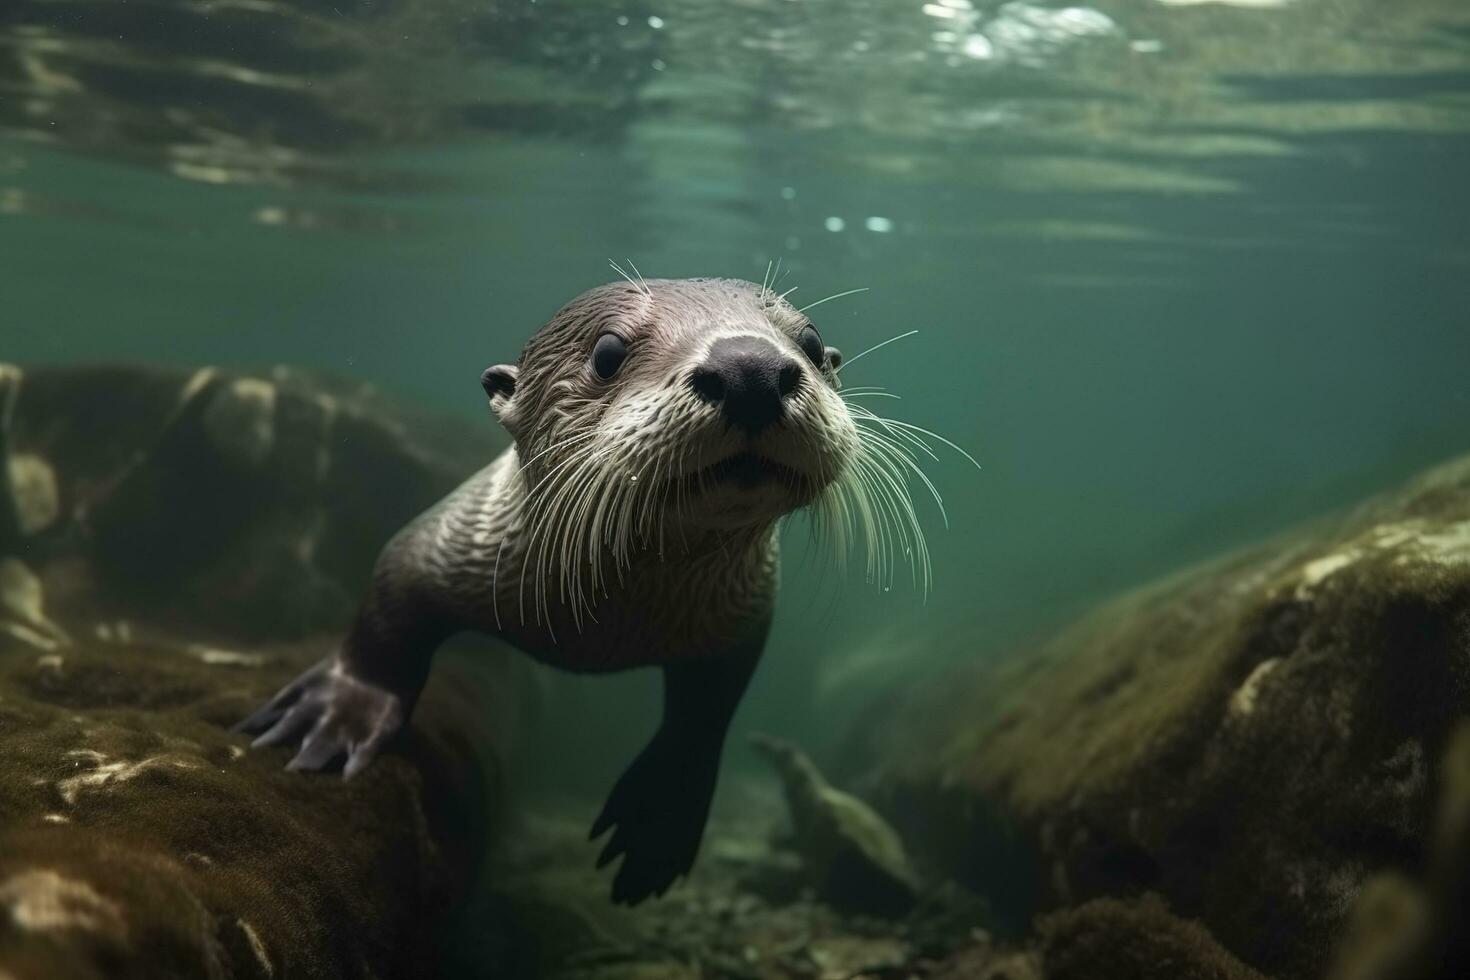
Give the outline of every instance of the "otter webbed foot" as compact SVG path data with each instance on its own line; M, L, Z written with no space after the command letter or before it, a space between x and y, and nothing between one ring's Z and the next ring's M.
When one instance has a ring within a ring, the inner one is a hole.
M621 856L623 861L614 878L611 896L615 903L633 906L650 897L662 896L670 886L692 868L702 837L714 789L719 761L718 751L701 753L662 734L655 737L618 779L588 837L593 840L612 830L596 864L601 869Z
M758 661L767 625L763 622L744 646L724 656L673 663L664 667L664 718L652 739L617 781L591 831L591 840L613 830L596 864L601 868L622 856L612 887L612 901L630 906L665 893L674 882L692 869L703 835L717 779L722 747L731 718Z
M363 680L346 671L336 657L325 658L280 691L272 699L233 728L237 731L256 735L252 748L298 743L300 747L285 768L293 770L322 770L342 759L344 778L350 778L368 765L403 724L406 714L401 697L393 692Z

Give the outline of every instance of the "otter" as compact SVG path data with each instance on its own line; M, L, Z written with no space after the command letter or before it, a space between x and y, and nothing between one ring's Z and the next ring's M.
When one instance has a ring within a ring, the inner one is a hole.
M779 580L777 523L784 515L827 498L863 453L856 410L839 395L840 351L825 344L812 321L766 285L731 279L644 280L640 277L592 288L565 306L526 343L517 362L489 367L480 378L491 409L513 438L505 452L394 536L380 552L365 599L339 647L238 725L259 746L300 745L287 769L321 770L341 761L345 778L364 769L408 720L427 678L434 648L462 629L494 634L544 663L579 673L659 666L664 684L662 717L655 734L615 783L591 829L591 840L611 831L596 867L623 858L612 883L612 900L628 906L661 894L692 868L704 830L728 726L762 654ZM845 522L869 521L870 511L837 504Z

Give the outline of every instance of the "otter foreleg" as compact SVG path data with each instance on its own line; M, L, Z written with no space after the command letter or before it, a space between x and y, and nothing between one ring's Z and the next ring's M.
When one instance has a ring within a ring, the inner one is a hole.
M765 631L754 645L726 655L664 666L664 714L654 737L618 779L588 837L595 840L610 829L612 833L598 859L598 869L623 856L612 886L612 901L632 906L651 896L661 895L692 867L701 842L717 778L727 728L758 662Z
M299 749L286 767L293 770L324 770L341 759L344 777L351 777L368 765L407 721L427 679L432 653L454 629L416 587L416 580L404 571L401 536L382 555L371 591L339 650L310 668L234 728L256 736L251 747L299 744Z

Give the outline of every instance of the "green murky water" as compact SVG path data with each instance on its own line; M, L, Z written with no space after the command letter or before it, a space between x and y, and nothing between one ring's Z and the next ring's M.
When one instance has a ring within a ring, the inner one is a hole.
M512 357L523 340L570 295L611 277L607 259L632 259L647 276L734 275L758 280L779 260L781 287L809 300L861 286L869 290L822 306L815 322L850 355L908 329L920 332L855 364L847 379L901 394L891 413L941 431L983 462L979 474L951 453L930 467L950 511L949 529L928 509L936 584L926 600L905 584L880 591L793 541L776 635L746 711L752 724L819 741L839 736L847 708L943 659L994 655L1109 592L1340 504L1470 442L1470 7L1461 0L1098 0L1091 6L988 0L688 0L657 3L590 0L7 0L0 8L0 359L35 362L119 359L238 365L299 363L366 380L438 410L486 419L478 369ZM623 759L642 729L608 747L608 760ZM652 691L635 679L625 685L640 706Z

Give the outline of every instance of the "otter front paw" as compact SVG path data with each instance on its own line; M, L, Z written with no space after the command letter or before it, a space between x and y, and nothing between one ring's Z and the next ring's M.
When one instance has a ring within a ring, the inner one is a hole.
M299 737L301 746L286 768L293 770L321 770L344 756L343 778L350 778L367 766L402 725L405 717L403 701L397 694L351 675L335 657L329 657L311 668L279 692L261 708L235 726L235 730L258 735L252 743L253 748L295 743Z
M652 896L660 896L693 866L706 823L718 765L718 752L711 759L667 739L655 738L618 779L588 837L595 840L611 828L613 832L596 862L599 870L620 856L624 858L614 878L611 895L613 902L633 906Z

